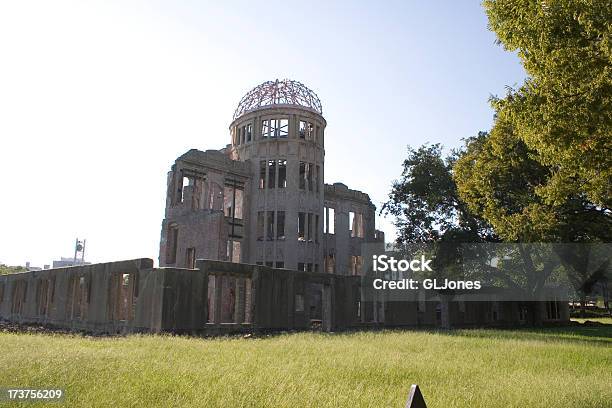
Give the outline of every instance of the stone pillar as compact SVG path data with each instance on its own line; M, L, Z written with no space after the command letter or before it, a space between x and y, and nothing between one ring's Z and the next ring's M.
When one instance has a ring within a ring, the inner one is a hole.
M441 296L440 302L441 312L441 327L447 329L451 328L450 317L450 307L448 298L445 296Z
M217 324L221 323L222 305L222 292L223 282L224 276L220 275L215 275L214 294L214 309L213 307L214 313L214 323Z
M244 319L244 323L252 323L253 292L252 291L252 279L248 278L245 281L245 296Z
M240 277L235 279L236 289L236 294L234 319L234 323L242 324L245 320L245 279Z
M328 284L323 284L322 299L322 330L330 332L333 326L332 318L333 314L332 307L332 286Z

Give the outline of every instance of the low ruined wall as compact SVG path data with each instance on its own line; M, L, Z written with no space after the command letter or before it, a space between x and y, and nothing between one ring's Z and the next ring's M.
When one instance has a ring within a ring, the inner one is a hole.
M148 258L20 273L0 276L0 318L19 323L39 324L48 326L96 332L161 331L161 321L163 276L158 269L153 269L153 262Z
M440 295L426 301L386 301L382 295L364 297L364 288L371 286L371 279L355 276L295 271L255 265L198 259L196 269L154 268L150 258L29 272L0 276L0 319L21 323L26 323L99 333L160 332L219 334L238 332L289 330L306 330L316 326L326 331L384 327L479 327L514 326L524 323L524 305L520 302L481 301L462 302ZM530 307L540 322L569 321L568 302L534 302L536 307Z
M341 329L355 326L357 319L357 311L359 295L359 277L354 277L279 269L258 265L240 264L218 261L198 260L197 267L202 274L208 297L207 302L198 304L196 298L185 304L185 312L192 314L202 310L200 314L208 317L205 326L207 330L214 332L256 330L301 330L310 328L312 320L319 321L326 330Z

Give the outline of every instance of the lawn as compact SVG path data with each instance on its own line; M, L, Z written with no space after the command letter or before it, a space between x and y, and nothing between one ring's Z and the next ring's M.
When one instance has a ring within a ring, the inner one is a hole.
M586 321L591 321L612 325L612 317L592 317L588 318L573 318L570 320L576 321L580 323L584 323Z
M67 390L66 406L118 407L404 407L410 384L419 383L429 407L612 407L612 324L601 327L579 327L538 330L468 330L444 332L401 331L337 334L306 333L288 334L259 338L224 338L210 339L145 335L111 338L95 338L58 334L30 334L0 333L0 386L38 388L61 387Z

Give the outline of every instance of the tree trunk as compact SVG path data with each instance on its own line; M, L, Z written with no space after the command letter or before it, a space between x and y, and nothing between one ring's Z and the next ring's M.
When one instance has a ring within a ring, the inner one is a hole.
M581 293L580 300L580 316L581 318L585 318L586 316L586 295L582 294Z

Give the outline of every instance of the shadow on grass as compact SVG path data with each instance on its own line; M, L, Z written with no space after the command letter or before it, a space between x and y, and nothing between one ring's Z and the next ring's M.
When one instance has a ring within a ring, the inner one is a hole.
M532 327L528 328L498 329L460 329L444 331L438 333L453 336L480 338L491 338L515 340L531 340L578 343L608 347L612 347L612 324L608 325L594 326L575 326L559 327L537 328Z
M605 347L612 347L612 324L602 324L595 326L577 324L572 326L550 327L537 328L533 327L511 328L462 328L450 329L422 328L377 328L350 330L334 332L327 332L315 330L290 330L258 331L247 334L241 333L212 336L199 333L168 333L158 334L155 336L209 339L234 339L257 340L301 333L315 333L325 336L348 336L358 333L382 333L386 332L407 333L433 333L441 335L470 338L521 340L531 340L587 344ZM126 333L122 334L98 334L45 327L38 325L21 325L4 322L0 322L0 333L37 334L56 336L69 336L96 339L127 337L138 335L153 335L149 334Z

